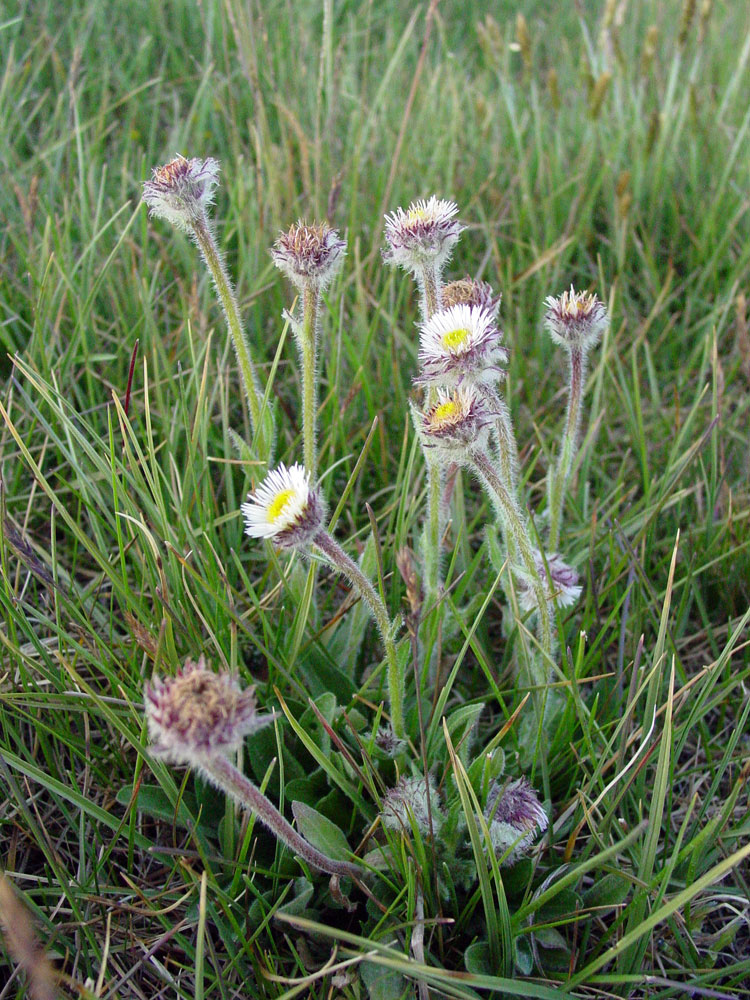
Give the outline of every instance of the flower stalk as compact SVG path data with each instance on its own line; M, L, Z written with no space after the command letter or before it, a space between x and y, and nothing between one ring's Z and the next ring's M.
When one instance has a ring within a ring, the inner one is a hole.
M218 183L219 163L213 158L200 159L177 156L174 160L154 170L152 178L143 184L143 199L149 208L151 215L162 218L189 235L197 246L213 282L227 324L240 371L241 380L259 456L265 461L270 460L275 430L272 412L263 406L264 397L251 356L246 337L241 321L237 300L221 253L216 242L213 226L208 210L213 202L214 191Z

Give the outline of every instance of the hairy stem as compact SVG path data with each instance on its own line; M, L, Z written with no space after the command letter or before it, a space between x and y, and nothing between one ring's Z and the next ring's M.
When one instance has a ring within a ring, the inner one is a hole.
M570 474L577 447L577 440L581 416L581 406L586 364L586 351L579 346L569 347L569 391L565 425L558 462L554 474L550 471L548 494L549 520L549 551L554 552L558 550L560 536L565 490Z
M317 439L316 429L317 407L317 355L318 321L320 301L320 290L316 282L306 282L303 291L303 313L301 330L298 338L302 364L303 388L303 447L304 465L310 473L312 483L317 480Z
M371 582L331 535L321 530L314 538L315 543L332 565L342 573L352 584L369 607L384 642L388 664L387 669L387 679L392 727L396 736L400 738L404 737L403 703L404 677L399 664L393 632L393 627L384 604Z
M541 645L545 663L545 669L542 683L547 683L553 648L552 622L545 587L537 569L532 547L527 528L517 502L505 486L497 471L487 456L475 450L471 455L473 466L489 493L501 519L505 521L508 533L516 546L534 592L538 606Z
M351 877L359 880L364 872L356 865L348 862L331 859L314 847L298 833L256 786L223 755L216 754L207 758L200 767L205 776L251 812L281 841L315 868L333 875Z
M262 409L263 396L241 323L237 301L221 255L216 244L212 230L205 213L202 218L194 224L192 234L212 278L227 323L240 370L241 379L249 410L252 428L257 440L258 454L269 462L271 455L273 427L271 413Z

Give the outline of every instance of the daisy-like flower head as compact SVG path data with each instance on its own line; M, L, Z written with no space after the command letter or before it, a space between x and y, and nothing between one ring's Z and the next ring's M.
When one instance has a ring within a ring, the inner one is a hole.
M609 324L609 318L606 308L596 295L587 291L575 292L572 284L570 290L564 292L557 298L550 296L545 299L546 310L544 324L552 339L558 344L565 347L579 347L585 350L595 345Z
M503 861L504 867L514 863L527 854L538 832L542 832L548 827L548 818L531 784L524 776L508 783L504 787L494 781L488 793L485 816L488 822L493 848L498 856L504 855L512 848Z
M235 678L227 672L217 673L207 668L203 656L196 662L188 659L174 677L155 677L144 688L145 708L152 753L175 762L200 766L207 758L219 754L228 755L239 748L245 736L267 725L273 718L272 714L258 715L252 687L241 691Z
M346 249L346 242L340 238L338 232L324 223L309 224L299 221L286 232L281 233L270 251L276 266L301 290L306 283L312 282L322 289L328 286L342 265Z
M439 389L436 402L424 411L417 414L417 424L424 447L435 449L436 458L442 461L463 463L469 460L469 454L473 449L486 449L490 425L495 414L491 413L484 395L470 386L459 386L453 390Z
M309 472L301 465L296 463L288 469L282 462L276 469L272 470L241 507L245 520L245 532L251 537L271 539L279 548L295 548L308 546L323 526L325 515L325 504L319 491L311 486Z
M478 306L490 312L493 318L497 322L502 295L495 296L489 283L466 276L465 278L444 284L442 289L443 307L447 309L456 305Z
M490 311L479 306L460 304L439 311L420 327L420 342L419 361L422 374L414 381L421 382L437 382L446 385L457 385L463 382L478 384L497 381L502 374L501 364L507 363L508 353L501 343L502 335Z
M205 218L206 212L212 203L220 169L218 161L213 158L188 158L178 155L170 162L153 170L152 179L143 183L143 199L149 208L150 215L165 219L179 229L189 232L193 230L195 224Z
M438 794L431 781L426 781L423 776L408 777L403 776L395 786L387 791L382 802L381 818L384 826L388 828L410 832L412 828L410 816L423 835L429 833L430 827L429 819L431 813L433 830L437 834L443 818Z
M536 566L540 579L544 582L549 601L556 601L559 607L569 607L576 603L582 591L577 571L564 562L560 555L556 553L546 556L546 567L544 559L540 551L534 548L533 553ZM519 569L518 576L518 591L519 606L524 613L537 609L537 600L534 588L524 572Z
M394 212L385 216L385 236L388 245L383 255L386 262L404 267L407 271L416 272L427 263L432 263L439 268L446 262L464 226L455 218L458 211L457 203L438 198L434 195L427 200L419 200L410 204L407 211L400 207Z

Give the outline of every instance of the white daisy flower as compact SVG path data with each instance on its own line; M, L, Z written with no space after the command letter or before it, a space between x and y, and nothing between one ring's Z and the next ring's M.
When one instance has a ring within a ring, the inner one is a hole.
M245 532L251 537L272 539L282 549L308 546L322 529L325 515L325 504L319 491L310 485L310 473L299 464L295 464L288 468L282 463L268 474L266 478L248 498L241 508L245 519Z
M213 158L186 158L179 155L170 162L153 170L152 179L143 183L143 199L149 208L150 215L162 218L184 231L192 232L196 223L205 219L207 210L212 203L220 169L219 162Z
M564 562L559 554L555 553L546 556L546 568L544 559L540 551L534 548L533 553L538 573L545 586L549 601L555 601L559 607L569 607L576 603L580 596L582 588L579 582L579 575L577 571ZM527 613L537 608L537 601L534 589L521 569L519 570L517 591L520 609Z
M416 382L438 382L448 385L456 385L465 380L471 383L495 383L502 374L501 364L507 363L508 353L501 343L502 335L490 311L481 307L459 304L439 311L420 327L420 342L419 359L421 373Z
M434 194L427 200L419 200L410 204L406 210L400 207L394 212L385 216L385 235L388 246L384 253L385 262L399 265L412 272L417 271L428 261L440 268L447 260L464 227L455 217L459 209L455 202L437 198Z
M588 349L596 344L609 324L609 317L605 306L592 292L576 292L571 284L570 291L565 291L557 298L550 296L545 299L546 312L544 319L545 327L554 341L561 346Z

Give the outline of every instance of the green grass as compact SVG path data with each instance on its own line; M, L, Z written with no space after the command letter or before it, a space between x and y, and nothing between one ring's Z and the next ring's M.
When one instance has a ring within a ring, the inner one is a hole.
M15 2L0 25L0 217L0 863L33 913L39 938L64 977L102 997L411 997L419 981L435 996L661 996L750 996L747 779L750 588L748 441L750 362L750 13L740 4L645 3L573 5L519 5L413 7L384 3L96 3ZM504 295L501 316L511 354L507 386L531 509L544 507L546 472L556 457L565 404L563 358L541 329L544 297L573 284L595 289L611 309L612 328L591 357L581 451L567 500L561 551L582 572L582 600L561 619L560 709L544 761L535 750L533 703L512 668L524 632L503 626L501 582L483 529L492 511L467 475L457 485L441 648L445 686L424 696L420 726L411 672L407 712L416 774L428 766L450 811L444 840L371 828L395 769L373 746L385 681L378 635L340 580L321 569L314 599L300 602L306 574L245 536L238 507L260 472L237 453L232 432L251 438L236 365L217 304L194 247L139 205L141 181L176 152L222 160L216 219L252 347L277 409L279 459L301 455L300 375L281 316L292 295L267 253L279 230L299 218L329 218L349 242L346 266L327 298L320 390L320 466L342 545L377 569L366 503L375 513L388 611L408 611L396 552L418 546L427 482L407 407L417 355L417 298L410 281L381 262L383 212L432 193L457 200L466 225L450 273L480 275ZM292 800L305 801L338 826L353 851L381 855L369 898L351 888L352 911L250 818L190 774L151 758L141 710L143 681L200 654L256 684L260 704L280 710L276 725L247 740L242 766L290 818ZM486 851L482 775L491 749L504 753L505 771L547 789L551 831L530 858L503 868ZM8 961L6 997L24 995L24 979ZM138 345L129 413L123 403L135 341Z

